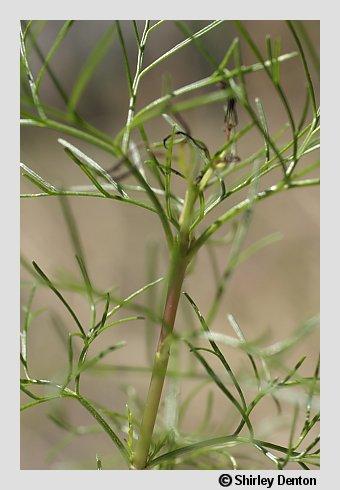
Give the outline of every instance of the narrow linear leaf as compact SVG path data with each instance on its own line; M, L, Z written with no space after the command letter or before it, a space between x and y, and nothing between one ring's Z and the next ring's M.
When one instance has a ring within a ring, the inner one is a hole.
M109 354L125 346L126 342L125 341L121 341L112 346L111 346L106 349L102 351L96 356L92 358L85 362L80 366L75 374L77 375L92 367Z
M73 20L67 20L63 25L59 31L51 48L49 51L39 72L36 79L36 87L38 91L47 67L58 50L60 45L68 33L74 22Z
M105 179L108 183L112 185L115 190L123 197L128 197L128 196L119 184L115 182L111 175L107 172L96 162L81 151L76 147L70 143L60 138L59 137L58 142L66 149L68 149L71 154L75 156L88 167L93 170Z
M242 419L247 426L251 434L253 434L253 429L251 423L247 414L245 410L235 398L229 390L223 383L220 378L209 365L202 355L198 351L198 349L193 346L190 342L186 341L187 344L195 356L203 366L209 375L215 383L220 389L227 397L233 405L234 405L241 415Z
M151 282L147 284L130 295L124 299L120 301L118 305L116 305L113 309L108 312L107 317L107 318L111 316L115 313L121 308L126 305L133 299L140 294L141 294L146 291L160 282L164 280L164 278L162 277L156 280Z
M246 402L241 388L230 366L222 352L217 345L213 340L209 340L209 342L224 367L228 373L236 388L238 392L244 409L246 408ZM196 315L200 322L202 328L204 332L209 333L211 332L203 316L195 303L188 293L185 292L183 293L193 308Z
M162 62L188 45L222 24L225 21L219 20L211 22L208 26L206 26L200 30L193 34L188 38L178 44L162 55L149 65L143 70L142 75L143 76L149 71Z
M20 48L21 58L23 62L23 65L25 69L26 75L28 79L33 101L39 116L42 120L46 120L46 115L42 105L40 101L36 84L28 62L25 43L24 37L21 28L20 30Z
M89 54L81 70L80 71L77 79L73 86L71 94L68 103L68 108L71 113L75 110L78 103L83 93L94 74L97 67L104 58L112 42L115 31L115 26L111 25L104 33Z
M60 190L48 182L46 181L39 175L23 163L19 163L23 173L21 174L33 183L39 188L48 194L51 195L57 194Z
M39 275L45 282L48 286L56 295L61 301L67 309L71 315L80 331L83 336L85 337L85 332L83 328L74 311L66 300L56 287L54 285L51 281L37 264L34 260L32 263L34 268Z
M125 461L129 464L129 455L127 450L124 444L110 426L101 415L99 412L88 399L83 396L79 395L76 397L82 405L95 419L102 427L111 439L120 452Z
M241 342L246 343L246 340L244 335L239 325L232 314L228 314L227 316L229 323L240 340ZM249 359L256 378L258 385L259 389L261 385L261 381L254 357L251 354L247 353L247 356Z

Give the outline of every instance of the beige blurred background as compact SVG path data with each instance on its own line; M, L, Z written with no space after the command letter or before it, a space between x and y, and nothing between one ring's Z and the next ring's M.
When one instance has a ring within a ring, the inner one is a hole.
M280 194L257 205L246 244L279 230L284 238L261 251L238 268L229 285L220 311L214 322L213 330L233 335L226 319L226 313L233 313L250 341L267 332L266 344L286 338L303 322L319 312L319 193L317 188L307 188ZM162 241L162 231L157 218L144 211L115 202L91 198L71 198L70 203L78 224L93 282L98 288L106 289L115 284L117 294L124 297L147 282L145 250ZM105 458L110 456L111 445L105 433L78 437L52 458L48 451L66 435L46 417L50 407L44 404L22 414L21 465L22 469L94 468L96 451ZM58 198L21 200L21 251L28 260L35 260L52 277L64 270L77 274L76 263ZM111 47L87 88L79 105L79 112L94 125L114 136L125 122L128 104L128 97L120 47L116 36ZM57 142L58 133L44 129L23 128L21 134L21 160L50 182L66 186L87 183L80 171L66 156ZM173 88L210 75L212 68L193 46L189 46L163 63L142 80L137 104L139 108L162 94L162 75L171 74ZM79 21L74 24L51 65L69 93L89 51L111 21ZM66 354L62 341L54 329L48 311L39 316L32 325L29 346L33 372L36 377L47 378L56 376L66 364ZM125 411L124 386L132 385L143 400L149 380L149 374L118 372L99 377L94 375L84 377L83 388L89 398L105 403L115 410ZM147 363L143 324L135 322L114 331L109 331L98 346L102 348L122 339L127 341L127 347L113 354L106 361L113 364L143 366ZM194 136L206 142L211 152L224 142L222 104L213 104L183 114ZM261 97L267 114L270 130L275 133L286 121L285 114L272 87L262 72L246 77L250 98ZM214 287L214 281L207 253L202 251L198 263L185 285L203 313L208 311ZM276 416L275 406L270 402L254 412L259 434L269 432L270 441L287 444L289 433L285 424L291 415L291 405L281 418ZM228 434L227 414L235 412L211 384L197 398L184 422L184 430L191 431L203 418L203 402L209 390L214 390L215 403L212 415L215 425L221 424ZM300 60L296 58L283 64L281 70L284 85L296 115L301 113L305 97L305 80ZM151 35L145 54L145 66L183 39L183 35L170 20ZM297 49L283 21L252 21L246 24L254 39L264 47L265 34L281 37L283 53ZM292 367L302 355L308 355L301 374L312 375L319 349L319 333L314 333L286 355L286 364ZM202 39L205 47L220 61L236 33L232 23L227 22ZM34 302L35 310L42 307L55 311L69 324L69 318L54 295L40 288ZM45 54L63 22L49 21L39 37L39 45ZM254 151L263 143L253 130L237 147L242 159ZM87 414L72 402L64 400L71 423L92 424ZM110 157L97 149L68 137L72 141L109 169L113 162ZM84 322L90 318L86 303L78 294L70 292L66 296ZM147 125L151 140L159 140L168 135L169 129L161 118ZM61 103L47 75L43 83L42 98L50 104L61 108ZM131 59L135 61L135 41L131 25L122 22ZM305 26L315 46L319 47L319 21L307 21ZM236 370L244 367L247 358L229 349L224 349ZM159 276L166 271L166 249L160 246ZM218 260L222 271L228 256L228 247L218 249ZM255 63L253 54L243 45L244 64ZM187 369L191 366L187 354L182 353L178 368ZM197 381L187 380L181 387L182 398ZM200 21L188 21L191 28L196 31L208 23ZM181 310L177 320L177 328L182 328L186 318ZM31 192L34 186L22 180L22 192ZM27 304L28 288L22 287L22 305ZM239 109L240 128L249 120ZM313 69L313 79L318 93L318 79ZM257 457L264 467L269 467L265 458ZM39 66L37 59L32 58L34 72ZM225 201L219 210L226 210L231 203ZM276 175L267 179L267 183L275 182ZM317 157L314 152L308 161L313 162ZM231 202L244 196L241 192ZM267 421L270 413L272 426ZM23 280L29 276L23 271Z

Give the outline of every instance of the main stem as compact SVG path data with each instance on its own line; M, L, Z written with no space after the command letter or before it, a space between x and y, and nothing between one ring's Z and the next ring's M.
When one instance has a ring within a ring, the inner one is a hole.
M188 258L187 254L190 244L190 227L193 209L197 195L197 188L193 184L189 184L182 213L180 220L180 231L172 250L169 267L167 296L163 315L162 326L154 359L152 374L147 398L144 409L139 438L136 447L133 463L134 469L143 469L146 467L151 441L153 431L158 411L169 359L170 355L170 339L174 326L182 286L188 263Z

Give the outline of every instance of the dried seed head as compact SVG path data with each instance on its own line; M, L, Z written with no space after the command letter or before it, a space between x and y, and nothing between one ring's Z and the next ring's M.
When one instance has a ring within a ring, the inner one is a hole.
M229 132L233 129L238 125L238 120L236 108L236 99L233 97L229 97L227 101L227 103L225 107L225 120L224 118L226 128Z

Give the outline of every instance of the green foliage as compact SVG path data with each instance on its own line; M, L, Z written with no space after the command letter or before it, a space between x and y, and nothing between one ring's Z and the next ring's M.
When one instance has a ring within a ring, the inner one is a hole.
M62 188L45 180L25 163L21 163L22 175L40 191L24 194L21 198L59 197L81 278L67 277L51 279L43 265L23 259L23 265L32 275L31 291L25 311L21 335L22 391L29 400L22 405L22 411L44 403L66 398L75 400L94 418L95 426L74 426L53 409L48 418L67 434L60 444L51 450L50 460L74 438L103 430L111 440L123 463L95 456L92 464L99 470L118 465L163 469L208 468L263 468L264 462L256 459L257 452L279 470L297 464L306 469L319 466L318 436L314 433L320 417L314 406L319 380L319 363L309 378L298 374L305 357L292 368L284 366L283 354L302 341L318 325L317 317L310 318L290 337L266 347L262 345L263 340L248 342L235 318L230 314L228 319L236 337L211 331L211 324L223 300L225 292L235 270L243 261L280 238L279 234L270 235L244 248L244 244L254 208L261 201L288 190L318 185L319 179L304 177L318 167L318 162L303 166L305 156L319 149L319 112L305 49L311 54L314 67L318 67L317 55L301 22L288 21L287 26L296 45L296 52L283 53L279 40L265 39L266 57L241 21L235 21L236 28L255 56L254 64L245 66L242 61L241 42L237 38L228 46L221 61L216 60L204 44L204 38L216 29L222 29L225 21L213 21L194 33L185 22L175 22L185 39L145 67L144 54L150 43L157 42L157 34L166 21L146 22L141 33L135 20L130 24L136 39L137 59L135 69L129 55L120 22L116 21L105 31L89 54L68 97L50 64L71 29L77 29L77 22L65 21L45 57L39 47L40 21L31 21L23 26L20 39L22 78L22 125L49 129L78 140L77 146L62 138L58 139L70 161L70 165L76 164L89 181L88 185ZM69 196L99 198L139 207L158 216L169 255L169 271L165 281L168 297L180 299L183 279L203 247L209 251L216 287L207 316L203 315L192 297L186 292L188 324L185 332L180 334L173 329L177 306L166 300L164 317L159 312L159 304L163 299L156 289L163 278L157 278L155 247L147 260L148 283L125 298L118 298L113 291L100 291L91 276L75 218L67 201ZM76 111L86 88L114 39L121 46L129 93L126 122L113 139L90 124ZM63 304L71 316L75 329L60 328L68 358L63 378L58 381L35 378L31 372L28 339L39 312L33 309L36 289L49 288ZM212 65L211 76L172 90L138 110L136 105L144 76L190 44ZM136 396L129 395L126 412L118 413L85 397L82 387L85 374L111 372L115 375L124 370L136 373L152 373L156 392L150 390L145 407ZM125 367L102 362L106 356L114 357L116 349L125 348L125 342L118 342L90 357L90 352L97 339L109 328L127 328L129 322L146 320L145 335L150 358L150 332L155 324L162 324L161 342L152 367L136 367L128 360ZM208 141L200 141L190 134L182 120L182 113L205 105L226 103L226 125L232 100L242 108L250 120L242 129L232 126L226 143L211 154ZM293 399L296 388L304 393L303 401L294 406L286 447L258 438L252 414L264 398L271 397L280 411L280 394L291 389ZM250 101L247 88L247 77L262 70L269 79L286 114L290 135L289 141L281 142L282 132L270 134L270 113L266 113L261 100ZM296 118L281 82L285 64L295 57L300 59L306 78L306 102L300 117ZM108 170L81 149L83 142L105 151L135 179L135 184L118 183ZM210 388L202 414L202 423L191 433L185 433L182 428L184 418L190 411L192 402L206 387ZM224 395L227 408L230 431L211 427L211 415L214 402L213 385ZM235 152L245 136L254 131L261 135L264 143L255 153L240 160ZM170 349L175 357L177 346L185 346L192 357L196 367L187 371L168 365ZM42 99L41 86L48 75L65 105L62 110L47 106ZM144 124L162 117L169 124L169 130L163 142L150 142ZM71 290L86 298L89 308L89 321L83 322L66 297ZM234 349L247 360L244 370L237 374L228 359L225 349ZM229 256L225 270L219 272L213 250L218 246L229 247ZM179 398L179 386L188 377L197 383L184 401ZM30 56L33 50L42 63L35 77L32 72ZM165 376L170 383L163 407L156 400L161 395ZM231 229L225 238L217 238L215 233L229 223ZM230 196L237 197L243 189L248 194L228 206ZM177 182L185 185L185 196L176 194ZM263 186L263 176L274 176L271 186ZM130 310L134 314L117 318L117 312ZM299 428L299 414L304 409L305 423ZM144 294L147 298L144 306L134 300ZM270 371L280 369L282 373L273 379ZM243 451L246 446L251 459L248 463ZM207 438L207 426L215 435ZM219 215L211 220L210 215L213 211ZM139 133L141 143L134 143ZM249 385L254 395L249 398Z

